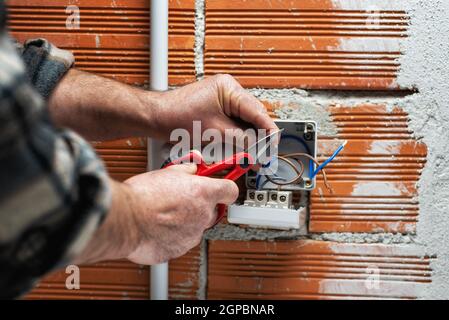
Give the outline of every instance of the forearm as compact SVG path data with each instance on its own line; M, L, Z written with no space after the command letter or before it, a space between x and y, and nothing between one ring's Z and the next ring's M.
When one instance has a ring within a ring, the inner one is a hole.
M131 190L126 184L111 180L112 192L112 204L106 219L94 234L87 246L80 255L75 259L74 263L79 264L94 263L100 261L122 259L127 257L138 245L138 235L136 231L134 212L132 207L134 202Z
M253 96L247 93L231 76L225 75L214 76L164 93L147 91L91 74L72 69L65 76L54 91L50 101L50 110L53 118L58 125L72 128L91 140L108 140L136 136L146 136L157 138L168 139L172 130L179 128L192 130L194 120L201 120L203 130L212 128L217 129L224 133L226 129L237 129L242 128L242 120L247 125L262 129L273 130L277 129L276 125L268 115L262 103Z
M59 83L52 95L49 104L50 112L57 125L71 128L91 140L110 140L135 136L157 136L157 115L161 102L160 93L147 91L112 80L74 69L71 69Z

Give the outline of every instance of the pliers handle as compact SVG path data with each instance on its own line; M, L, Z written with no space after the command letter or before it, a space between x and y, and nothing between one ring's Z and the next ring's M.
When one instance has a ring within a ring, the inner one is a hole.
M245 152L237 153L226 159L220 162L209 165L205 162L201 154L197 151L191 151L190 153L175 160L168 161L163 167L164 168L183 163L193 163L197 164L197 170L196 175L209 177L226 170L232 170L224 176L224 179L235 181L245 174L255 166L254 158L248 153ZM217 218L214 224L214 226L222 220L226 212L226 205L222 204L217 204Z

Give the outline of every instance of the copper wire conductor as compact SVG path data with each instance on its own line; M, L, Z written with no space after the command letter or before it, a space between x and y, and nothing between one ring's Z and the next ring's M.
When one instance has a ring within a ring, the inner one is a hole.
M288 157L292 158L303 157L309 158L311 160L318 166L320 165L318 161L314 158L308 154L304 153L291 153L283 156L288 158ZM324 183L326 187L329 191L331 193L333 193L333 189L332 188L328 182L326 173L324 169L322 169L321 172L323 176Z
M303 163L299 162L298 162L300 166L300 170L299 171L297 167L288 157L280 156L281 155L277 156L278 159L283 161L289 165L295 171L296 177L288 181L282 182L277 182L272 178L268 175L266 177L267 180L274 184L279 186L283 186L292 184L296 184L300 182L305 169Z
M299 183L303 178L303 174L305 170L304 165L301 161L298 160L299 157L305 157L311 160L318 166L320 166L319 162L314 158L308 154L304 153L290 153L292 154L278 155L277 158L283 161L293 168L296 174L297 174L295 178L289 181L281 182L274 181L280 179L274 179L267 175L266 174L266 179L275 185L282 186ZM320 172L322 173L325 186L330 191L328 192L333 193L333 189L328 182L326 173L323 168ZM300 166L300 171L296 166L289 158L292 158L297 161Z

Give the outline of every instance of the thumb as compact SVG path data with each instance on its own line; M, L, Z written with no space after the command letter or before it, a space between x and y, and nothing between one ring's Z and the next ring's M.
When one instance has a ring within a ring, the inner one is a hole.
M186 164L173 165L167 168L167 170L170 170L192 174L192 175L196 173L197 171L197 165L193 163L184 163Z

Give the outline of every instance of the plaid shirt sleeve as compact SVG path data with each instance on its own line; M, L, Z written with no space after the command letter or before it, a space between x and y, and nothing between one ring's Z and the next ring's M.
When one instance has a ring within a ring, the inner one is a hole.
M105 216L111 201L111 194L108 177L102 163L88 143L71 131L56 128L51 122L44 100L36 91L34 85L41 94L49 93L67 69L67 62L62 62L65 68L59 66L51 67L53 58L61 64L60 55L52 55L52 47L46 41L30 42L22 49L22 55L27 56L26 60L40 63L24 65L7 34L1 32L5 26L0 7L0 93L0 298L13 298L21 295L31 288L44 275L55 268L68 264L75 255L79 254ZM50 66L51 73L45 73L45 66Z

